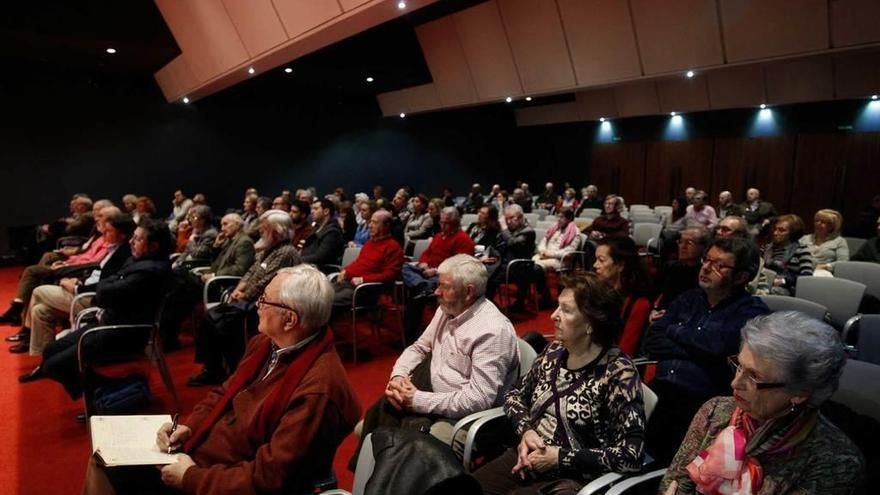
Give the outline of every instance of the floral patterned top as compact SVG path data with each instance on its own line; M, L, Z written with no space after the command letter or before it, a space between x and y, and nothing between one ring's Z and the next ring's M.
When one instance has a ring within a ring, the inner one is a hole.
M553 342L537 358L528 373L506 395L504 409L519 435L532 428L548 445L559 446L559 476L577 479L590 479L608 471L623 472L638 470L641 466L644 446L645 416L640 377L630 358L615 347L604 350L597 358L580 369L570 370L565 367L568 351L558 343Z
M859 485L864 475L864 460L853 442L838 428L820 415L819 420L812 432L803 442L788 453L774 456L757 455L764 472L763 484L757 495L792 494L849 494ZM696 414L682 444L667 471L658 493L664 493L673 480L678 482L677 494L696 494L695 485L685 468L701 452L709 447L721 431L728 425L736 405L733 397L716 397L706 402Z

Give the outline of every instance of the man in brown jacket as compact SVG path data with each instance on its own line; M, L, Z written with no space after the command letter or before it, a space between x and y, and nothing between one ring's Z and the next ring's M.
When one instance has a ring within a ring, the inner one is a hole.
M161 468L161 484L154 467L102 468L90 460L83 494L142 493L176 493L171 488L192 494L310 493L313 482L329 473L337 447L352 430L362 411L334 347L332 334L326 327L332 307L333 289L322 273L309 264L280 270L259 301L259 335L253 338L239 367L227 381L212 391L172 433L170 424L164 424L157 434L157 445L161 451L180 451L178 462Z

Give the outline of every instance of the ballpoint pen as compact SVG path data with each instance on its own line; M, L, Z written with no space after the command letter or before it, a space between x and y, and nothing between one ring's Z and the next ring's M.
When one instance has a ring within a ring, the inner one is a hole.
M172 423L169 435L169 445L167 451L168 454L171 454L173 450L170 438L176 430L178 426L179 414L175 413L173 417Z

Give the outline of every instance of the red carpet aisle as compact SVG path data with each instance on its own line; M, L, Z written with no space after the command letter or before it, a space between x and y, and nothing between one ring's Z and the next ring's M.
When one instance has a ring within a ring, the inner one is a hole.
M80 493L86 464L90 450L90 442L85 426L75 422L76 415L82 411L81 402L71 401L58 384L45 380L24 384L17 383L17 376L31 370L41 360L24 354L11 354L2 349L0 353L0 408L3 412L3 420L0 424L0 458L6 459L6 466L0 473L0 493L31 495L63 495ZM348 375L365 409L383 392L392 364L400 352L384 344L367 348L372 357L364 359L356 366L346 361ZM188 413L194 404L206 394L207 388L192 389L184 385L185 379L199 368L192 363L193 347L186 344L183 349L167 356L183 405L184 414ZM347 438L338 451L334 464L341 488L350 489L353 477L345 467L356 445L353 435ZM0 303L4 307L13 296L21 268L2 268L0 272ZM530 330L553 331L548 312L542 312L538 318L516 322L517 332L522 334ZM171 405L169 394L165 392L157 373L152 372L150 378L151 389L158 398L155 412L169 412ZM17 331L17 327L0 326L0 336L4 337ZM365 324L360 342L369 341Z

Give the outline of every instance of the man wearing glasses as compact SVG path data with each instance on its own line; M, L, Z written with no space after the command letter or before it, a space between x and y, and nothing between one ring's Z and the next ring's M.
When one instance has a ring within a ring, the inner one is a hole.
M745 289L748 282L754 278L759 266L759 251L752 241L739 238L717 238L702 258L698 279L699 287L682 293L669 307L663 316L649 328L644 339L643 350L647 357L657 361L655 380L650 384L660 400L648 426L646 444L655 458L661 462L668 462L680 443L694 414L705 401L714 396L727 394L732 375L725 359L739 350L741 329L747 320L770 312L767 306L759 299L750 295Z

